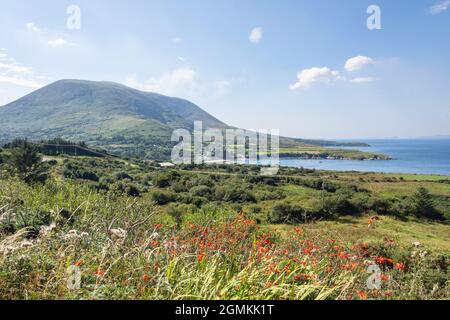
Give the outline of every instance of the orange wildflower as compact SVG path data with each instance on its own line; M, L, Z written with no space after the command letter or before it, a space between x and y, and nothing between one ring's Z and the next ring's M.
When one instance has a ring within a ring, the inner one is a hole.
M205 254L203 253L198 255L197 256L197 260L198 262L202 262L205 256Z
M144 274L142 277L142 280L146 282L150 280L151 278L148 274Z
M405 264L401 262L400 263L396 263L394 264L394 268L400 270L404 270L405 268Z
M382 281L386 282L390 280L390 276L388 274L383 273L380 277Z
M384 257L377 257L376 260L376 262L382 265L389 264L393 265L393 259Z
M105 275L105 271L102 269L100 268L99 267L95 273L95 275L99 277L103 277Z
M365 300L366 298L367 300L367 294L363 291L357 291L357 293L359 297L360 298Z
M84 262L82 259L76 262L75 263L74 265L77 267L81 267L84 263Z

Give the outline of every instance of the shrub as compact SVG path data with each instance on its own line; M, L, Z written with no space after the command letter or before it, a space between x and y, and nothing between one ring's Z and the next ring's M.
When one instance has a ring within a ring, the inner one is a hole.
M191 204L197 207L200 207L209 202L208 199L207 199L203 197L193 196L190 194L179 194L176 200L184 204Z
M171 187L174 192L178 193L187 192L188 190L188 188L181 182L174 182Z
M116 180L118 181L127 179L128 180L134 181L132 180L134 180L128 173L124 172L118 172L115 176Z
M24 139L15 139L10 145L10 154L6 158L6 162L14 171L19 177L21 179L27 183L43 182L47 181L49 165L42 163L42 158L38 155L36 146Z
M298 206L293 205L285 203L277 203L273 206L271 214L269 217L269 221L272 223L298 223L303 221L306 216L304 209Z
M429 191L423 187L419 187L416 193L412 196L411 201L411 206L412 214L420 218L425 218L433 220L444 220L443 215L435 208L433 198Z
M169 192L156 190L151 193L152 200L157 204L160 205L164 205L174 201L175 200L175 196L171 193Z
M97 182L99 181L99 178L96 172L86 169L80 165L76 163L70 161L65 163L63 170L63 175L65 178L74 179L82 179Z
M250 192L240 187L232 186L230 187L220 187L216 188L215 193L215 198L220 201L239 203L251 202L254 203L256 202L256 199L254 195Z
M137 186L136 186L132 184L128 184L125 189L125 191L128 196L137 197L140 195L140 191Z
M166 188L170 186L171 184L171 178L169 174L167 173L159 173L154 176L152 181L154 186L158 187L159 188Z
M194 187L190 190L190 194L193 196L196 196L208 198L211 196L211 188L205 185L201 185L199 186Z
M50 213L42 211L27 210L29 211L13 213L9 212L0 222L0 231L4 233L14 233L19 230L26 228L26 238L36 238L39 234L39 227L50 224L52 219Z
M177 207L171 206L167 209L167 212L174 220L177 226L177 228L180 228L182 223L182 218L183 214L182 210Z

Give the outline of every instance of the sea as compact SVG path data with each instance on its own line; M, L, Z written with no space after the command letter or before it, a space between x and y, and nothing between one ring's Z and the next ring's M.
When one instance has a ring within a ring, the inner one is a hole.
M450 139L386 139L381 140L360 140L358 141L368 143L371 147L352 147L348 149L383 153L391 156L394 160L307 160L291 158L280 159L280 165L292 167L326 170L343 171L373 172L394 173L423 174L433 174L450 176Z

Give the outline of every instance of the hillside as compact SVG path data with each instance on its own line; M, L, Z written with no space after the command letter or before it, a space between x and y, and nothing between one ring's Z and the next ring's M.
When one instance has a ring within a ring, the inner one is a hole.
M124 138L136 136L159 138L168 138L174 128L192 128L193 120L202 120L205 126L223 128L228 126L207 113L195 105L186 100L168 97L153 93L142 92L119 84L108 82L97 82L74 80L60 80L5 106L0 108L0 119L1 133L4 139L13 136L26 136L32 138L45 138L59 136L63 136L74 139L85 140L95 145L104 145L110 143L121 143Z
M41 167L45 167L48 175L46 182L28 184L20 179L7 157L13 150L0 150L0 298L7 299L235 299L412 299L448 299L450 295L448 284L450 246L448 242L450 210L449 204L450 190L447 177L332 172L282 167L276 177L260 177L258 167L240 165L178 166L168 169L148 161L127 160L113 157L63 156L45 157ZM377 266L383 281L377 290L367 289L368 266ZM429 205L443 214L448 222L427 220ZM78 286L68 286L68 278L75 270L83 274ZM417 192L417 187L427 188L429 204Z

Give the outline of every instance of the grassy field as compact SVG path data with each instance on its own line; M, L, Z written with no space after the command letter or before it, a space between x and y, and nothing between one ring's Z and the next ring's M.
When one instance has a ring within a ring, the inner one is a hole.
M345 217L339 218L333 221L320 221L315 223L309 224L304 227L309 233L321 236L326 235L331 238L335 238L346 243L361 243L365 242L373 244L385 239L393 240L402 247L407 248L412 247L414 243L419 242L425 247L435 251L446 255L450 255L450 230L448 225L414 220L402 221L389 217L383 217L376 222L376 226L369 226L368 222L371 216L363 216L361 217ZM293 230L296 226L286 225L280 226L270 226L269 229L288 233Z
M282 168L276 177L260 177L258 167L244 166L182 166L166 170L153 163L116 159L60 156L44 158L52 163L49 179L43 184L28 184L21 181L3 164L0 171L0 298L7 299L449 299L450 226L449 185L444 177L343 173ZM418 185L430 190L434 205L447 220L431 221L411 214L408 204L414 199Z

